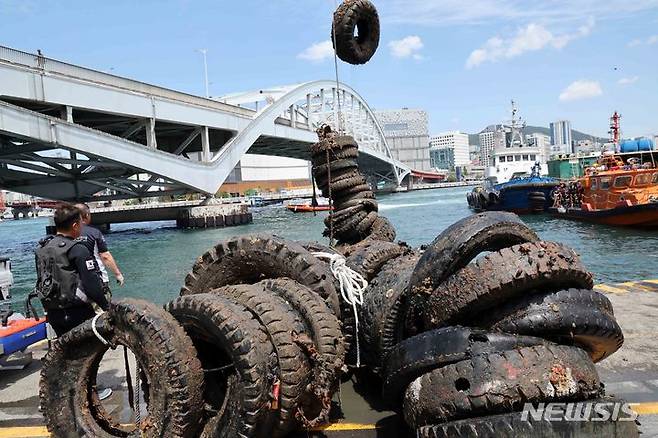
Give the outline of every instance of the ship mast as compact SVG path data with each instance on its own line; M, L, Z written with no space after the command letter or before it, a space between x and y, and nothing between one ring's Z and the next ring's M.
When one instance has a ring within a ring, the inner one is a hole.
M511 112L512 116L511 125L511 130L510 147L515 147L518 143L518 147L523 147L525 146L523 138L522 130L525 126L525 122L519 117L517 120L518 110L515 100L511 100L512 109Z
M609 133L611 136L611 141L615 146L615 147L619 146L620 142L621 132L620 124L621 116L616 110L610 120L610 129Z

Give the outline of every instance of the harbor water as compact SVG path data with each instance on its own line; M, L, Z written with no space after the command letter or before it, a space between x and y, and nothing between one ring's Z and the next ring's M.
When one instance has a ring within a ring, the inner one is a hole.
M109 246L126 279L124 288L113 287L115 297L136 297L163 303L176 296L187 272L196 258L217 242L238 234L257 233L273 233L289 239L322 241L323 221L326 214L291 213L281 206L254 209L254 223L246 226L205 230L178 230L173 222L164 222L114 225L107 237ZM593 272L598 283L615 283L656 277L658 270L658 232L607 227L563 220L541 215L522 218L544 239L564 243L576 249L589 269ZM429 243L447 226L471 213L468 209L465 196L470 189L456 188L418 191L380 196L380 212L395 224L399 239L413 246ZM15 282L12 292L14 302L21 302L34 285L35 275L33 251L39 239L43 237L47 218L0 222L0 256L11 257Z

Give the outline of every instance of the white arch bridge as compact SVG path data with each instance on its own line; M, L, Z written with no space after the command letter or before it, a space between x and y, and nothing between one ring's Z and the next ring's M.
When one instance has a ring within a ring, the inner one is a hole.
M374 180L398 185L412 170L393 159L380 125L364 99L347 85L329 81L318 81L290 86L231 95L218 99L207 99L123 78L0 46L0 188L53 199L76 200L132 198L196 192L214 194L227 179L245 153L249 153L309 159L309 145L318 140L314 130L322 123L338 124L343 132L354 136L360 145L359 161L363 171Z

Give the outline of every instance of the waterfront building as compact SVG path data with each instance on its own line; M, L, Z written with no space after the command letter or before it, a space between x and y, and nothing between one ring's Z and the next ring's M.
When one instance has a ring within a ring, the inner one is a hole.
M427 112L423 110L403 108L399 110L389 110L375 111L375 115L379 121L392 154L393 158L407 165L413 169L426 171L431 169L429 141L429 121Z
M448 131L432 137L430 140L430 150L435 149L441 149L448 148L453 150L453 166L456 167L462 168L470 164L469 143L469 135L457 131Z
M552 152L557 153L569 154L574 153L571 122L567 120L560 120L550 124L551 136Z
M453 171L455 168L455 160L454 149L450 147L444 146L430 149L431 164L434 169Z

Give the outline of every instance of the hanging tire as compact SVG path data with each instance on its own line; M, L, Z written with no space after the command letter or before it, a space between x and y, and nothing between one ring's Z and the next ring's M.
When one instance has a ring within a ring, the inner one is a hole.
M547 292L570 288L591 289L593 285L592 275L587 271L574 251L560 244L551 242L539 242L522 244L491 253L460 270L449 278L422 301L422 307L415 303L419 318L407 318L409 333L419 333L423 331L448 325L467 323L470 319L484 316L483 312L524 294L539 291Z
M389 242L369 240L362 245L357 245L350 252L346 253L347 258L346 262L348 266L363 276L369 281L374 278L388 261L410 251L409 247Z
M623 331L612 314L609 300L601 294L590 290L571 289L558 292L522 298L511 306L495 311L502 319L490 326L492 330L510 333L537 336L561 343L574 344L586 350L595 363L601 361L620 349L624 341ZM527 304L523 308L522 303Z
M551 407L550 415L547 410L539 411L540 418L536 419L530 414L525 420L522 413L518 412L480 417L421 427L417 432L418 438L481 438L486 437L507 438L525 438L530 437L545 438L584 437L611 438L636 438L640 436L637 423L634 419L635 415L623 411L619 413L619 420L615 418L615 406L627 402L616 398L601 398L589 401L577 402L574 407L567 408L558 404ZM550 417L551 421L546 420L546 414Z
M355 65L366 64L372 57L378 48L380 37L380 25L378 13L374 5L369 0L345 0L334 13L331 38L338 57L345 62Z
M479 329L459 327L448 327L423 333L405 340L394 346L388 355L385 368L382 395L384 400L390 408L396 410L400 408L403 395L408 385L420 376L440 367L472 358L478 355L510 350L525 347L548 344L544 340L534 337L492 333Z
M284 436L289 432L296 429L299 425L296 418L297 409L310 403L310 395L306 391L310 382L311 368L309 358L296 339L296 334L304 334L306 329L298 315L284 299L265 288L262 283L255 285L231 285L213 290L211 293L225 298L245 307L265 329L273 346L278 366L278 378L280 382L280 391L278 417L272 428L274 436Z
M414 267L420 256L417 252L411 252L388 261L370 284L365 293L363 305L359 309L359 322L360 346L362 350L363 361L376 374L381 375L389 352L401 339L401 328L400 299L401 295L408 285Z
M166 305L166 310L170 312L184 328L195 344L206 373L206 402L212 412L203 432L203 438L240 436L255 437L268 427L274 412L263 407L270 403L273 381L269 377L274 370L273 361L273 347L264 329L248 310L222 297L211 294L200 294L180 297ZM216 371L229 365L228 372Z
M141 422L143 437L183 437L196 435L201 422L203 411L203 372L193 343L173 317L156 305L135 299L124 299L112 304L110 310L98 318L97 325L98 333L114 345L124 345L134 353L146 382L142 387L146 391L143 398L147 401L147 415ZM92 437L126 437L135 432L113 420L99 400L96 390L96 380L100 362L109 348L96 337L92 328L92 321L87 321L54 341L42 363L39 397L48 430L55 437L87 436Z
M486 212L470 216L455 223L442 232L428 247L419 261L412 278L411 289L412 293L430 293L451 275L469 263L479 254L488 251L496 251L522 243L535 242L539 240L535 232L525 225L516 214L504 212Z
M322 164L314 165L312 170L314 175L316 179L328 179L330 170L332 174L335 172L345 169L351 169L358 170L358 164L356 159L344 159L340 160L333 161L328 164L325 162Z
M417 428L433 424L486 415L510 412L521 409L524 403L581 400L593 399L601 395L602 389L596 369L586 353L577 347L557 346L537 346L482 355L437 369L420 377L410 384L405 393L403 408L405 420L410 427Z
M272 235L249 235L240 236L221 242L201 256L194 265L191 272L185 277L185 284L181 290L181 295L203 293L222 286L238 284L253 284L265 279L287 277L307 286L324 299L335 314L340 317L339 302L331 273L327 270L327 266L298 244Z

